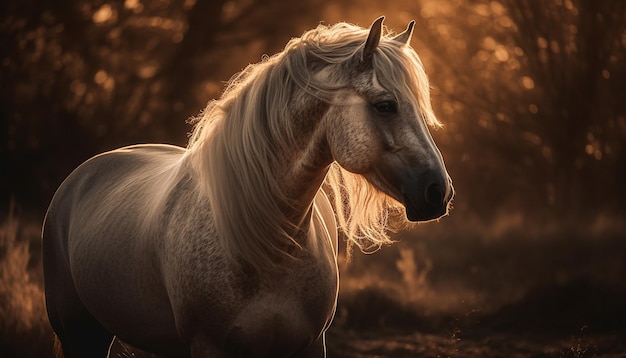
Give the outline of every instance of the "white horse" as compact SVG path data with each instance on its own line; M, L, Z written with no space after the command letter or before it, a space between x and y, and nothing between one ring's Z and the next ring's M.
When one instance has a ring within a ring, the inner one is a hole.
M43 234L43 246L46 300L49 318L66 357L105 357L114 336L148 352L170 357L279 356L325 356L325 332L333 318L338 290L337 225L351 241L365 249L390 242L385 230L388 210L404 206L409 221L428 221L445 215L454 192L442 158L426 126L438 124L430 105L428 80L418 56L409 44L414 23L395 37L383 31L381 17L368 30L345 23L319 27L289 42L283 52L250 66L231 81L221 98L209 104L198 120L187 149L165 145L135 145L99 155L79 166L58 189L47 212ZM326 195L334 199L334 210Z

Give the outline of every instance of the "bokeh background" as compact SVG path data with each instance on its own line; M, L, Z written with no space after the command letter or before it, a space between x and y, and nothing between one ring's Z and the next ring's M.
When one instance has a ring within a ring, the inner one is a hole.
M450 217L393 234L398 242L372 255L355 254L351 263L341 262L341 291L336 319L328 334L330 357L418 356L449 357L488 356L623 357L626 352L626 169L626 2L621 0L468 0L295 0L190 0L58 1L10 0L0 2L0 357L51 357L51 332L46 320L42 289L40 230L46 208L56 188L72 169L96 153L135 143L162 142L185 146L191 126L185 122L200 111L210 99L218 97L230 76L265 55L279 52L288 40L321 23L350 22L366 27L384 13L387 26L399 33L412 18L417 21L412 44L421 57L431 80L433 105L445 128L432 130L458 192ZM114 356L132 356L133 349L121 343L114 348Z

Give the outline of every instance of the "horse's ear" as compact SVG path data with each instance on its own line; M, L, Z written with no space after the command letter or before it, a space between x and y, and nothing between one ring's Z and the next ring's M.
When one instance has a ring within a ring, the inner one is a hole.
M381 16L373 22L370 28L370 32L366 41L362 55L362 62L366 63L371 61L374 53L380 41L382 34L382 24L385 16Z
M403 32L397 35L392 39L407 46L410 42L412 35L415 23L413 19L408 25L406 30Z

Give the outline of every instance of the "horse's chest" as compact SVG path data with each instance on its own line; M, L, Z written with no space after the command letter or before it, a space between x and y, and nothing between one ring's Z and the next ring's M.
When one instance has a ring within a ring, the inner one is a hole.
M192 335L196 332L202 331L211 336L214 343L228 350L251 350L247 352L238 352L245 356L249 353L261 356L290 356L302 350L316 340L331 321L334 313L338 285L336 266L333 260L326 262L317 260L306 264L292 266L287 272L264 279L255 280L234 274L212 275L197 275L187 287L190 291L178 300L179 324L183 323L183 330ZM204 278L208 282L198 282Z
M337 287L336 272L330 267L324 270L311 270L318 271L316 276L305 272L278 281L277 286L263 289L246 302L229 327L225 341L233 345L249 347L256 352L263 352L273 355L291 355L303 349L316 340L330 322L335 309Z

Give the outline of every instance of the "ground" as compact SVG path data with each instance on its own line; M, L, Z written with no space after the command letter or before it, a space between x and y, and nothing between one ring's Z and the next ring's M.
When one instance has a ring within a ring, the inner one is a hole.
M372 255L355 253L350 263L340 262L341 288L336 317L327 335L328 357L626 357L626 236L622 229L568 233L561 231L536 234L526 231L490 233L443 234L419 229L396 234L397 243ZM0 357L52 357L52 333L47 323L43 300L39 228L36 220L20 219L10 216L0 228ZM131 348L116 344L113 356L139 358L148 356Z

